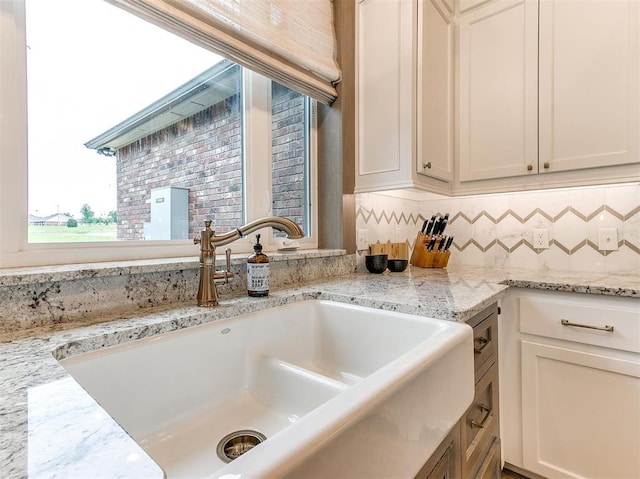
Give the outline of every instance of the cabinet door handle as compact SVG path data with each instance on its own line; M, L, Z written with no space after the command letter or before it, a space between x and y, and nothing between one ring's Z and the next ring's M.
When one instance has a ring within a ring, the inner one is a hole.
M602 327L588 325L576 323L573 323L568 320L562 318L561 323L564 326L571 326L590 329L598 330L602 331L613 332L614 330L614 326L604 325L606 326Z
M423 164L423 168L426 169L431 169L432 165L431 162L427 162L426 164Z
M544 169L549 169L550 167L550 163L548 162L544 162L543 165Z
M480 404L480 410L487 413L480 423L474 420L469 421L472 428L484 428L492 413L492 409L486 405L482 404L481 406Z
M532 164L528 164L527 167L527 171L531 171L533 170L533 166Z
M474 352L475 354L479 354L487 347L490 342L487 338L481 337L477 338L477 340L481 345L480 347L476 348L474 348Z

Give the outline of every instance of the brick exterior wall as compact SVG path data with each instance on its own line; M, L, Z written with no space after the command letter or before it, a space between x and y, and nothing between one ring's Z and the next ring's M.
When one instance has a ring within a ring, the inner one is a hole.
M150 222L150 193L152 189L172 186L189 189L189 237L195 237L201 229L205 218L212 218L216 232L224 233L243 224L242 197L242 107L239 95L235 95L192 116L119 149L117 155L118 226L117 233L119 240L144 240L143 228L144 222ZM303 226L302 205L304 198L304 104L302 95L273 83L273 156L274 214L289 217Z
M118 240L144 240L143 223L150 221L150 193L152 189L171 186L189 189L189 237L194 236L201 229L205 218L213 218L216 231L225 232L242 224L242 126L240 97L237 95L118 150L117 155L118 211Z
M303 227L304 231L309 232L305 219L305 123L304 112L305 96L288 88L273 82L272 87L272 163L273 167L272 182L272 206L274 215L287 217Z

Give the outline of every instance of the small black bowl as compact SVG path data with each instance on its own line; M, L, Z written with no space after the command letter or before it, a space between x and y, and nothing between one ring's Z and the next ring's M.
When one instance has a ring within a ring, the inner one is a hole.
M387 265L388 269L392 272L402 272L407 268L408 264L408 260L406 259L389 259L387 263L389 263Z
M365 263L366 267L369 272L379 274L384 272L387 268L387 262L388 254L378 254L376 255L369 255L365 256Z

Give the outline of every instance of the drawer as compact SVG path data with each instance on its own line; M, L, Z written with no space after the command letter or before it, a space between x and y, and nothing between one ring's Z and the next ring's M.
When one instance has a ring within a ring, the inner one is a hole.
M482 321L473 327L474 337L474 364L476 376L476 382L484 375L487 369L491 364L496 362L498 346L497 315L497 309L492 309L489 315L485 317Z
M492 444L495 438L499 437L498 375L495 363L476 385L475 397L472 404L462 418L461 433L461 446L463 454L463 477L473 477Z
M501 477L501 453L500 440L499 438L495 438L485 458L482 463L478 472L475 477L475 479L496 479Z
M588 298L579 302L572 296L570 300L523 297L519 299L520 332L530 334L633 352L640 352L640 301L633 302L625 301L623 307L603 306Z

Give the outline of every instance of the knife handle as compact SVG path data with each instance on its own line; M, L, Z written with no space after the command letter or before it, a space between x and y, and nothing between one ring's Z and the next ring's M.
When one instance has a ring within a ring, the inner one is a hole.
M428 226L427 224L425 235L429 236L432 230L435 226L436 222L436 215L433 215L429 221Z
M447 244L445 246L445 251L448 251L450 248L453 242L454 237L452 236L450 236L447 241Z
M440 222L442 221L442 218L436 218L427 230L427 235L431 233L434 235L438 235L438 230L440 226Z
M439 234L441 235L443 234L448 222L448 219L446 218L444 218L440 225Z

